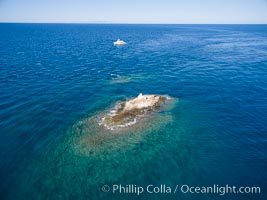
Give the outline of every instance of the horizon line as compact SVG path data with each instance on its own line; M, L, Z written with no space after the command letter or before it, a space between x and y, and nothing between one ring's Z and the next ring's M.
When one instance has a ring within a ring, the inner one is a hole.
M136 23L118 22L30 22L18 21L16 22L0 21L0 24L86 24L91 25L89 24L102 25L100 24L105 25L267 25L267 23Z

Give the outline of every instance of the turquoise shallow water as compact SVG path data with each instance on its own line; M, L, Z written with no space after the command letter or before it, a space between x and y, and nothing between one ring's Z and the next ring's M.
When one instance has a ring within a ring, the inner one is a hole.
M267 87L267 25L106 25L36 24L0 24L0 163L0 179L1 199L266 199L267 161L266 129L267 113L266 97ZM118 102L137 96L139 93L148 94L167 94L174 99L163 109L131 128L120 131L110 131L100 128L97 123L97 117L105 113ZM194 186L224 185L249 186L261 186L261 194L242 194L221 196L217 194L143 194L139 196L132 194L115 194L102 192L101 187L105 184L133 184L141 186L166 184L172 186L186 184ZM113 42L118 38L125 40L129 44L119 48L113 46Z

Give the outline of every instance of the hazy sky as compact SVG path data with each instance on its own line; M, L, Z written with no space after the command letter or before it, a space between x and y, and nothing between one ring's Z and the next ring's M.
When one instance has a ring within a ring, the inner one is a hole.
M0 0L0 22L57 22L72 23L76 22L81 23L263 23L267 24L267 0Z

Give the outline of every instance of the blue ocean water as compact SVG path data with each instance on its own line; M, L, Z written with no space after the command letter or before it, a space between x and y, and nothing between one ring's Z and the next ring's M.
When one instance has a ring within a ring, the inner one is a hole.
M0 199L167 199L267 199L266 189L267 179L267 25L123 25L49 24L0 24ZM170 109L159 113L149 122L144 122L144 126L121 134L115 134L100 129L93 119L119 102L136 96L140 93L147 94L166 94L177 100ZM175 194L115 194L102 192L101 187L105 184L109 185L118 184L126 185L133 184L143 186L164 184L172 186L187 184L193 186L227 185L261 187L261 194L185 194L181 193ZM119 38L125 40L128 44L118 48L112 42Z

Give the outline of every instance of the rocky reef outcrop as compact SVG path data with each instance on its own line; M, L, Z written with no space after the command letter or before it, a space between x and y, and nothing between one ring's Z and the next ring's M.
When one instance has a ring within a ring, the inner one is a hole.
M102 117L99 123L99 125L106 127L104 128L113 129L121 128L125 127L130 126L136 123L138 119L142 118L143 117L149 113L150 111L154 111L160 108L162 104L166 103L165 102L168 98L168 96L158 95L144 95L140 94L135 98L118 104L115 109L111 110L110 113L109 113Z

